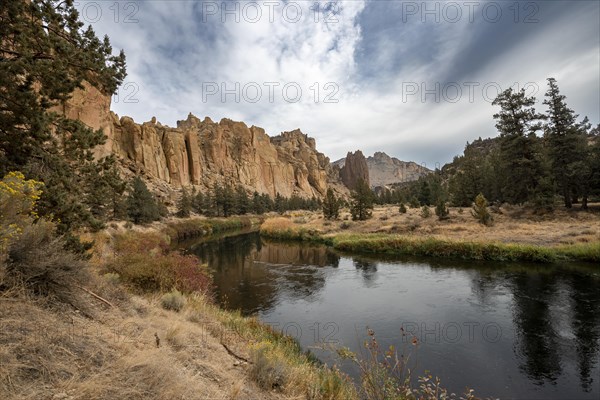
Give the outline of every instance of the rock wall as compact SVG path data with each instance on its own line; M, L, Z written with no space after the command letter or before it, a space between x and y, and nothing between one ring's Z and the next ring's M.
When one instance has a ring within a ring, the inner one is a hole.
M346 157L344 166L340 170L339 174L342 181L349 189L353 190L361 179L370 185L368 166L365 158L362 152L359 150L354 153L348 152Z
M419 179L419 177L426 175L432 171L424 166L411 161L403 161L390 156L383 152L376 152L373 156L366 157L366 162L368 169L369 179L371 187L382 187L393 184L414 181ZM332 163L333 168L344 168L346 161L345 157Z
M287 197L294 194L304 197L322 197L330 185L340 194L346 194L347 190L340 182L337 168L331 166L327 157L316 150L316 141L296 129L271 138L261 128L225 119L217 123L208 118L201 120L190 113L186 120L178 121L176 128L161 125L154 117L151 121L138 124L129 117L119 117L110 111L110 97L104 95L86 83L83 90L76 91L71 99L61 107L61 111L70 118L79 119L94 129L102 129L108 138L106 144L95 149L98 157L116 154L125 176L142 175L153 189L168 193L183 187L195 185L209 189L217 182L243 186L249 191L256 191L274 196L278 193Z

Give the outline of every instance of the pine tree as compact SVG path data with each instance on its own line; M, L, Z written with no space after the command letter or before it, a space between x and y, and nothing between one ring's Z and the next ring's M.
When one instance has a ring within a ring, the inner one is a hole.
M223 217L229 217L237 212L236 207L235 194L233 189L231 185L225 184L222 191L222 196L220 200L222 211Z
M236 208L236 214L244 215L250 212L251 206L246 190L239 184L236 189L235 198Z
M151 222L159 219L160 217L159 208L154 196L148 189L144 182L136 175L132 183L132 188L127 199L127 212L130 219L136 224L142 224Z
M420 216L423 218L428 218L431 216L431 212L429 206L427 205L423 205L421 209Z
M339 199L335 195L335 194L331 188L328 188L324 199L322 204L323 214L325 219L330 220L338 219L340 212L340 207L341 205Z
M265 212L265 206L263 202L262 198L259 193L256 190L253 194L252 203L252 211L254 214L261 215Z
M102 175L102 160L95 160L92 150L107 140L102 131L94 131L79 121L68 119L57 111L76 89L83 87L84 81L109 97L126 77L124 53L113 57L109 39L99 40L91 27L85 30L72 0L30 0L3 1L0 13L0 177L10 170L22 170L28 177L45 182L45 189L38 207L40 214L52 214L58 222L59 231L63 233L80 226L93 226L108 217L109 189L103 180L95 180Z
M373 192L365 181L361 179L356 185L354 190L351 194L351 199L350 210L353 220L365 220L372 217L374 198Z
M544 104L548 106L547 115L547 122L545 126L545 138L547 143L551 167L552 175L563 198L564 203L567 208L572 208L572 195L577 190L578 179L586 165L581 163L586 157L587 148L586 137L586 129L587 119L582 126L576 123L577 115L566 104L566 97L561 95L555 78L548 78L548 90L545 95Z
M189 218L192 208L192 199L185 188L182 188L181 196L177 204L177 213L176 215L180 218Z
M503 200L512 203L522 203L530 199L538 184L538 180L543 177L543 172L541 167L540 146L535 132L541 128L540 121L544 116L536 113L534 107L535 97L526 97L524 88L519 92L513 92L511 87L500 94L491 104L501 106L501 111L493 116L497 121L496 126L500 133L500 154L501 172L500 176Z

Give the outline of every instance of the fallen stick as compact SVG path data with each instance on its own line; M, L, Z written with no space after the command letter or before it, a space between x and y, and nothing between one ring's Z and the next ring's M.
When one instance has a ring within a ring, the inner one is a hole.
M243 361L247 363L251 364L253 363L249 360L243 357L236 354L231 350L228 347L225 343L221 342L222 345L230 355L236 358L241 361Z
M115 307L112 303L107 300L96 294L90 290L84 287L80 286L77 285L77 287L83 290L97 299L114 308Z

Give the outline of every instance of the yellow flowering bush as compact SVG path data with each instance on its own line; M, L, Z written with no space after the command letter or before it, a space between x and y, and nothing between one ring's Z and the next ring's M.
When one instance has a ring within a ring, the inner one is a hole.
M42 193L43 183L33 180L26 180L23 174L17 171L7 173L0 182L0 249L5 249L8 244L21 234L25 226L37 217L36 208L36 204Z

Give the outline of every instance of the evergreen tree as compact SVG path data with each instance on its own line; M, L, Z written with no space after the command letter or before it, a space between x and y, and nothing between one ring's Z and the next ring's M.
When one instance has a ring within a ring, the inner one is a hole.
M522 203L530 199L531 195L538 185L538 180L543 177L543 171L541 165L539 140L534 133L541 128L539 120L543 118L543 115L536 113L534 107L535 97L526 97L524 88L519 92L514 92L510 87L499 95L492 104L500 106L502 110L493 116L497 121L496 126L500 133L500 149L502 199L511 203Z
M246 191L241 185L238 185L236 189L235 198L236 208L236 213L240 215L244 215L251 211L251 204Z
M373 192L365 181L361 179L356 185L354 190L351 194L351 199L350 210L353 220L365 220L372 217L374 198Z
M328 188L324 199L322 204L323 214L325 219L330 220L339 218L340 210L341 205L339 199L335 195L332 189Z
M492 215L488 212L487 207L488 206L487 199L480 193L475 199L473 204L471 213L474 218L478 220L482 224L488 226L492 225L493 221Z
M266 208L262 198L259 193L256 190L253 194L252 203L252 212L258 215L262 215L265 211L265 207Z
M399 206L399 211L401 214L405 214L407 211L407 209L404 203L402 201Z
M444 220L449 218L449 210L446 205L446 201L440 200L437 204L435 209L435 213L438 217L439 220Z
M75 89L82 88L85 81L109 97L126 77L124 53L113 57L109 39L99 40L91 27L85 30L72 0L36 0L3 1L0 13L0 177L10 170L20 170L30 177L45 182L45 189L38 207L39 213L54 216L58 223L59 231L63 233L80 226L97 227L98 222L108 218L111 193L110 183L97 177L105 175L104 160L95 160L92 150L107 140L102 131L94 131L79 121L69 119L57 111L71 96Z
M278 193L277 192L275 197L274 204L274 210L281 214L283 214L287 209L285 198Z
M423 218L428 218L431 216L431 212L429 206L427 205L423 205L421 209L420 216Z
M220 199L217 200L221 203L222 217L229 217L237 212L236 207L235 194L233 189L231 185L225 184L222 190L222 195Z
M547 115L547 122L545 126L545 134L551 166L552 175L563 198L564 203L567 208L572 208L572 195L577 189L577 183L585 184L579 178L584 172L586 165L585 161L587 153L586 131L587 119L581 126L576 123L577 116L572 109L568 108L565 95L561 95L555 78L548 78L548 89L544 103L548 106Z
M136 175L132 183L132 188L127 199L127 213L130 219L136 224L142 224L151 222L159 219L160 217L159 208L154 196L148 189L144 182Z
M181 196L177 204L177 213L176 215L180 218L189 218L192 210L193 201L192 203L193 198L190 196L185 188L182 187Z
M431 193L429 185L426 179L422 178L419 179L420 183L419 192L418 196L418 200L421 205L429 205L431 201Z
M194 186L192 190L191 196L192 204L192 210L196 213L201 215L203 213L205 198L204 200L204 195L201 191L197 190L195 186Z

